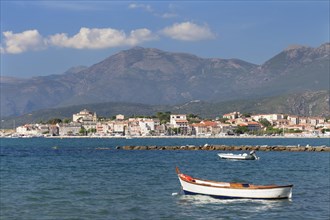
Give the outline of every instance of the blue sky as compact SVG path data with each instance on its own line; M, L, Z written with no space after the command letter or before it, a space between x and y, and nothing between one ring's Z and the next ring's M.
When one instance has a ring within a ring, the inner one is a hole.
M225 59L236 58L257 64L261 64L291 45L302 45L316 47L329 41L329 0L319 1L9 1L1 0L1 76L27 77L57 74L61 74L71 67L82 65L90 66L122 50L138 46L149 48L157 48L165 51L191 53L204 58L212 57Z

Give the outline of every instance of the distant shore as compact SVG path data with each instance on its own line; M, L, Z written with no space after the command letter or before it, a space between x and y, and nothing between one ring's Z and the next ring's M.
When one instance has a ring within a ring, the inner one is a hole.
M49 136L45 138L112 138L129 139L148 138L158 138L156 139L162 138L166 139L167 138L187 138L196 139L194 138L203 139L213 139L232 138L299 138L309 138L313 139L318 138L326 138L330 139L330 136L208 136L159 136L135 136L131 137L123 136Z

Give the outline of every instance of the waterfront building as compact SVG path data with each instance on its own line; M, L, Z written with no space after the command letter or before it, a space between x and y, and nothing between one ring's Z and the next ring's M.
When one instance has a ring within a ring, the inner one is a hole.
M199 123L194 123L191 125L192 129L192 133L196 135L197 136L213 136L219 134L221 130L217 122L211 121L202 121Z
M49 135L52 136L58 136L59 134L59 127L56 125L50 125L49 128Z
M91 121L84 121L81 123L83 128L87 131L92 130L96 130L97 122Z
M139 119L139 124L141 132L142 137L143 136L146 136L151 134L152 133L150 132L155 130L155 124L153 120L154 119L141 119L140 121Z
M114 121L112 125L113 127L113 134L116 136L121 136L126 135L126 134L128 131L128 121Z
M181 134L188 134L188 128L189 130L188 121L185 114L175 114L171 115L170 116L170 126L173 128L179 128Z
M274 124L275 121L284 119L284 115L282 114L258 114L256 115L251 115L251 117L254 121L258 121L262 119L265 119L271 123Z
M218 125L220 128L220 133L218 134L233 134L233 132L236 128L237 130L237 125L233 124L223 123L218 123Z
M129 118L128 123L128 131L126 135L135 136L141 136L141 129L139 124L139 120L135 118Z
M259 130L261 129L261 125L257 122L252 121L250 122L243 122L236 125L241 126L248 127L246 128L250 131L254 131Z
M38 125L32 124L25 124L27 125L20 126L16 128L16 133L22 136L34 136L40 134L41 134L37 126Z
M308 124L308 120L309 122L308 117L299 117L298 119L298 123L301 124Z
M290 121L290 124L295 125L299 124L299 117L294 115L290 115L286 118Z
M83 126L79 123L77 122L73 122L68 124L62 123L57 124L59 131L59 135L62 136L63 136L80 135L80 131L82 127Z
M223 118L232 119L236 119L241 117L241 116L240 112L235 112L237 111L230 113L228 113L223 115Z
M122 121L122 119L123 121L125 117L123 116L125 115L119 114L117 115L116 116L116 120Z
M324 118L318 117L309 117L309 123L312 125L316 126L320 124L324 124L325 120Z
M97 121L97 117L96 112L92 113L94 112L89 111L86 109L83 110L76 114L73 114L73 120L71 121L76 122L95 122Z

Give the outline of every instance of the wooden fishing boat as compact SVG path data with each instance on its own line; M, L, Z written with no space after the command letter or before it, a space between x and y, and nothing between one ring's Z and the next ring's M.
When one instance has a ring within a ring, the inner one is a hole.
M218 155L221 159L225 159L240 160L257 160L260 158L258 157L257 157L254 150L249 153L250 154L245 153L241 154L223 153L224 154L219 153Z
M177 166L176 171L184 193L187 194L201 194L223 199L283 199L292 198L292 191L293 185L285 185L281 186L277 185L256 185L244 183L239 183L219 182L194 178L190 176L181 173Z

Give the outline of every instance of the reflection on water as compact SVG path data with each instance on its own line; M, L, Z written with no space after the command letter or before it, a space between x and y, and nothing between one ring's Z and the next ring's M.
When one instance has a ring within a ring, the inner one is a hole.
M292 203L292 199L276 200L267 200L245 199L219 199L204 195L188 195L180 194L176 197L178 198L177 202L179 206L186 207L184 206L189 206L189 208L197 207L210 206L216 206L217 209L225 209L230 208L231 210L236 209L241 212L245 212L249 213L254 212L263 212L269 210L273 210L283 208L283 206L287 206Z

